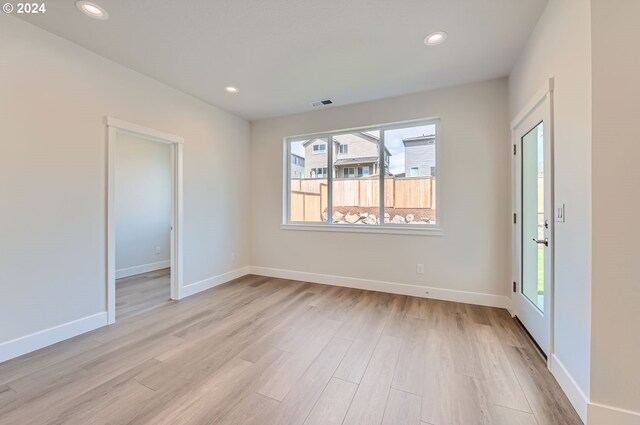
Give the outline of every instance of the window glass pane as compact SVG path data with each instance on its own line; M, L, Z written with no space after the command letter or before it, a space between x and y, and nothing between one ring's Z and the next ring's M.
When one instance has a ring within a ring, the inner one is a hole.
M389 130L384 133L385 155L385 160L388 164L388 173L385 178L385 195L384 222L400 225L405 224L434 224L436 220L436 178L434 174L436 163L435 124Z
M289 176L290 184L290 198L289 221L294 222L316 222L327 221L327 210L328 192L327 188L328 156L326 152L326 138L318 138L309 140L293 141L289 143L290 161L290 172ZM320 152L321 148L325 152Z
M378 225L380 212L379 199L379 179L374 170L378 170L379 157L380 131L367 131L336 135L332 137L334 148L332 169L333 175L332 198L332 223L341 224ZM349 146L345 150L344 146Z

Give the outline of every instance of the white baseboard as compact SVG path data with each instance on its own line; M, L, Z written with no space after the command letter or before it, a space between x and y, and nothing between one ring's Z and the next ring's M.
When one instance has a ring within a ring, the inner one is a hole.
M381 281L304 272L270 268L251 266L251 274L287 279L338 286L361 289L435 299L510 309L510 297L504 296L455 290Z
M184 298L214 287L223 284L232 280L246 275L250 273L250 266L246 266L209 278L205 279L201 281L186 285L180 289L179 298Z
M103 312L82 318L56 326L5 342L0 343L0 363L11 359L37 350L107 325L107 312Z
M170 260L163 261L152 263L116 270L116 279L119 279L140 274L162 269L167 268L171 266Z
M588 407L588 425L640 425L640 412L636 412L596 403L590 403Z
M587 409L589 402L589 398L584 393L560 360L559 360L555 354L551 354L550 367L551 372L568 398L581 419L586 424L587 422Z

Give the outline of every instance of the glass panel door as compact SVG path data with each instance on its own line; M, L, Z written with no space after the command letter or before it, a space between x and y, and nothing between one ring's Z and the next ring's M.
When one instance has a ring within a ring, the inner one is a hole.
M544 312L545 272L545 249L548 244L545 234L545 182L544 123L540 122L537 126L532 129L521 138L522 153L521 157L522 163L522 233L521 237L522 243L522 279L521 292L528 300L542 312Z

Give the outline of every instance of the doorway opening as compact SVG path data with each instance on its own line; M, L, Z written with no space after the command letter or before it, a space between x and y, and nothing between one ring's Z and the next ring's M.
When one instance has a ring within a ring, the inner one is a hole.
M182 138L107 117L108 134L107 227L107 305L109 323L144 312L165 304L170 299L179 300L182 267L181 257L182 181Z

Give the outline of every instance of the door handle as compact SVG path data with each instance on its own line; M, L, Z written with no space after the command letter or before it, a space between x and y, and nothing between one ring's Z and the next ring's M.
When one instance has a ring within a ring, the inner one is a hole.
M534 238L533 237L533 241L537 243L538 244L543 244L548 247L549 243L549 242L548 238L543 239L545 240L541 240Z

